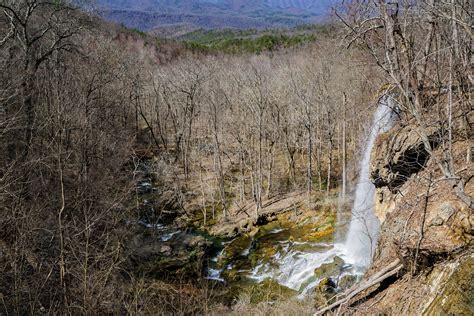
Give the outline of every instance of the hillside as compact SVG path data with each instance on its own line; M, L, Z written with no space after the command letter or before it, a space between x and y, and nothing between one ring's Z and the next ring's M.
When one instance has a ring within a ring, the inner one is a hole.
M286 29L268 29L264 30L252 29L240 30L230 29L214 30L198 29L194 30L188 29L174 29L173 38L184 45L189 49L193 51L212 53L220 53L237 54L246 53L259 54L263 52L290 49L297 49L310 44L320 41L324 41L327 37L336 32L337 27L331 23L324 25L313 25L295 28ZM151 33L171 36L171 33L163 33L163 30L156 30Z
M341 23L265 29L201 29L186 22L148 32L102 20L92 11L83 11L71 4L78 1L6 0L0 1L0 218L0 315L404 315L474 315L474 167L473 156L474 134L471 15L471 2L415 2L353 1L340 12ZM245 12L267 6L297 10L311 5L306 1L175 1L159 2L182 10L231 10ZM135 4L153 6L158 2L115 1L126 10L136 10ZM167 40L154 34L169 32Z
M330 10L338 1L333 0L317 1L274 1L262 0L258 1L204 0L186 0L176 1L156 0L120 1L98 0L97 5L102 16L112 21L125 24L126 26L148 31L159 27L177 25L184 23L203 28L236 28L240 29L251 28L285 27L321 21L326 17Z

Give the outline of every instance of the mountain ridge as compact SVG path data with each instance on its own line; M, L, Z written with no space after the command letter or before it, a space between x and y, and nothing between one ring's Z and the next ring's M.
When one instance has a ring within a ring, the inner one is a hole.
M331 7L337 4L337 0L258 0L254 1L246 0L119 0L97 0L97 7L101 16L114 22L121 23L128 27L136 28L145 31L150 31L159 27L185 23L201 28L235 28L239 29L252 28L291 27L303 24L321 22L330 11Z

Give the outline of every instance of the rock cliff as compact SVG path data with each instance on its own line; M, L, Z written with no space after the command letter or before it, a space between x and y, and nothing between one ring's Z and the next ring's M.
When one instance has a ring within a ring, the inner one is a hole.
M377 188L375 205L376 213L381 223L380 238L373 264L367 274L366 279L397 259L404 265L400 272L354 298L345 310L346 313L411 315L428 314L433 315L455 314L470 315L474 314L474 260L473 251L474 217L473 211L457 197L449 181L445 179L426 150L415 128L410 125L404 127L398 126L380 136L372 154L371 178ZM474 167L472 162L467 162L465 157L467 141L455 141L452 148L457 174L467 180L464 190L469 196L474 196ZM429 139L434 150L433 155L439 159L443 158L440 130L428 130Z

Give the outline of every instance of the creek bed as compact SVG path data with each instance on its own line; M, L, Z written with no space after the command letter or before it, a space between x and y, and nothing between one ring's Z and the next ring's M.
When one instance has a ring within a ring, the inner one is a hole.
M343 256L343 245L334 242L334 218L331 212L317 222L305 220L299 223L289 221L283 216L275 221L259 227L253 234L245 234L224 243L222 249L209 261L208 278L234 285L260 284L269 281L277 283L281 286L292 290L295 296L304 297L312 292L322 279L329 278L336 283L349 283L347 278L356 279L358 274L351 266L344 263Z

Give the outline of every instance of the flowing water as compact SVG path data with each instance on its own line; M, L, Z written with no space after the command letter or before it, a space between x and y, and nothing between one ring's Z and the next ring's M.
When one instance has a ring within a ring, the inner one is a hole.
M392 99L389 97L384 97L379 101L379 105L374 117L368 138L365 145L359 168L359 177L355 192L355 197L352 209L352 217L349 228L344 247L344 260L357 268L364 270L370 265L378 238L379 222L374 213L374 201L375 187L370 180L370 163L371 153L376 139L379 134L388 130L392 124Z
M380 100L365 142L359 168L359 178L355 190L351 221L344 241L344 230L335 232L336 220L341 217L332 210L322 209L313 214L306 213L303 218L289 214L283 214L275 221L259 227L254 235L244 235L228 241L219 240L199 231L193 230L182 231L162 223L163 219L154 217L153 205L145 198L156 195L151 179L141 181L137 188L143 199L143 210L138 224L147 229L153 229L163 243L179 247L183 238L190 235L199 235L214 243L208 267L208 278L221 282L242 284L253 283L262 283L269 279L288 289L291 293L303 297L316 287L323 278L330 278L339 289L356 280L366 271L372 259L378 235L379 223L374 214L374 198L375 188L369 179L371 153L377 136L391 127L392 117L391 101L388 96ZM144 177L148 175L147 166L143 164Z
M245 236L229 242L215 259L209 270L209 278L222 281L248 279L261 282L267 279L271 279L286 287L298 291L300 297L304 296L318 285L322 278L329 276L316 273L315 269L329 266L330 276L338 286L339 281L346 276L358 278L363 274L370 264L378 235L379 223L374 214L374 200L375 186L369 181L370 159L371 153L377 136L391 127L392 117L392 108L390 98L386 97L380 100L365 144L359 170L359 179L355 189L354 203L352 209L352 216L345 242L333 238L334 232L328 235L320 234L320 238L312 238L321 227L321 223L315 224L291 224L271 223L260 228L259 233L253 237Z

